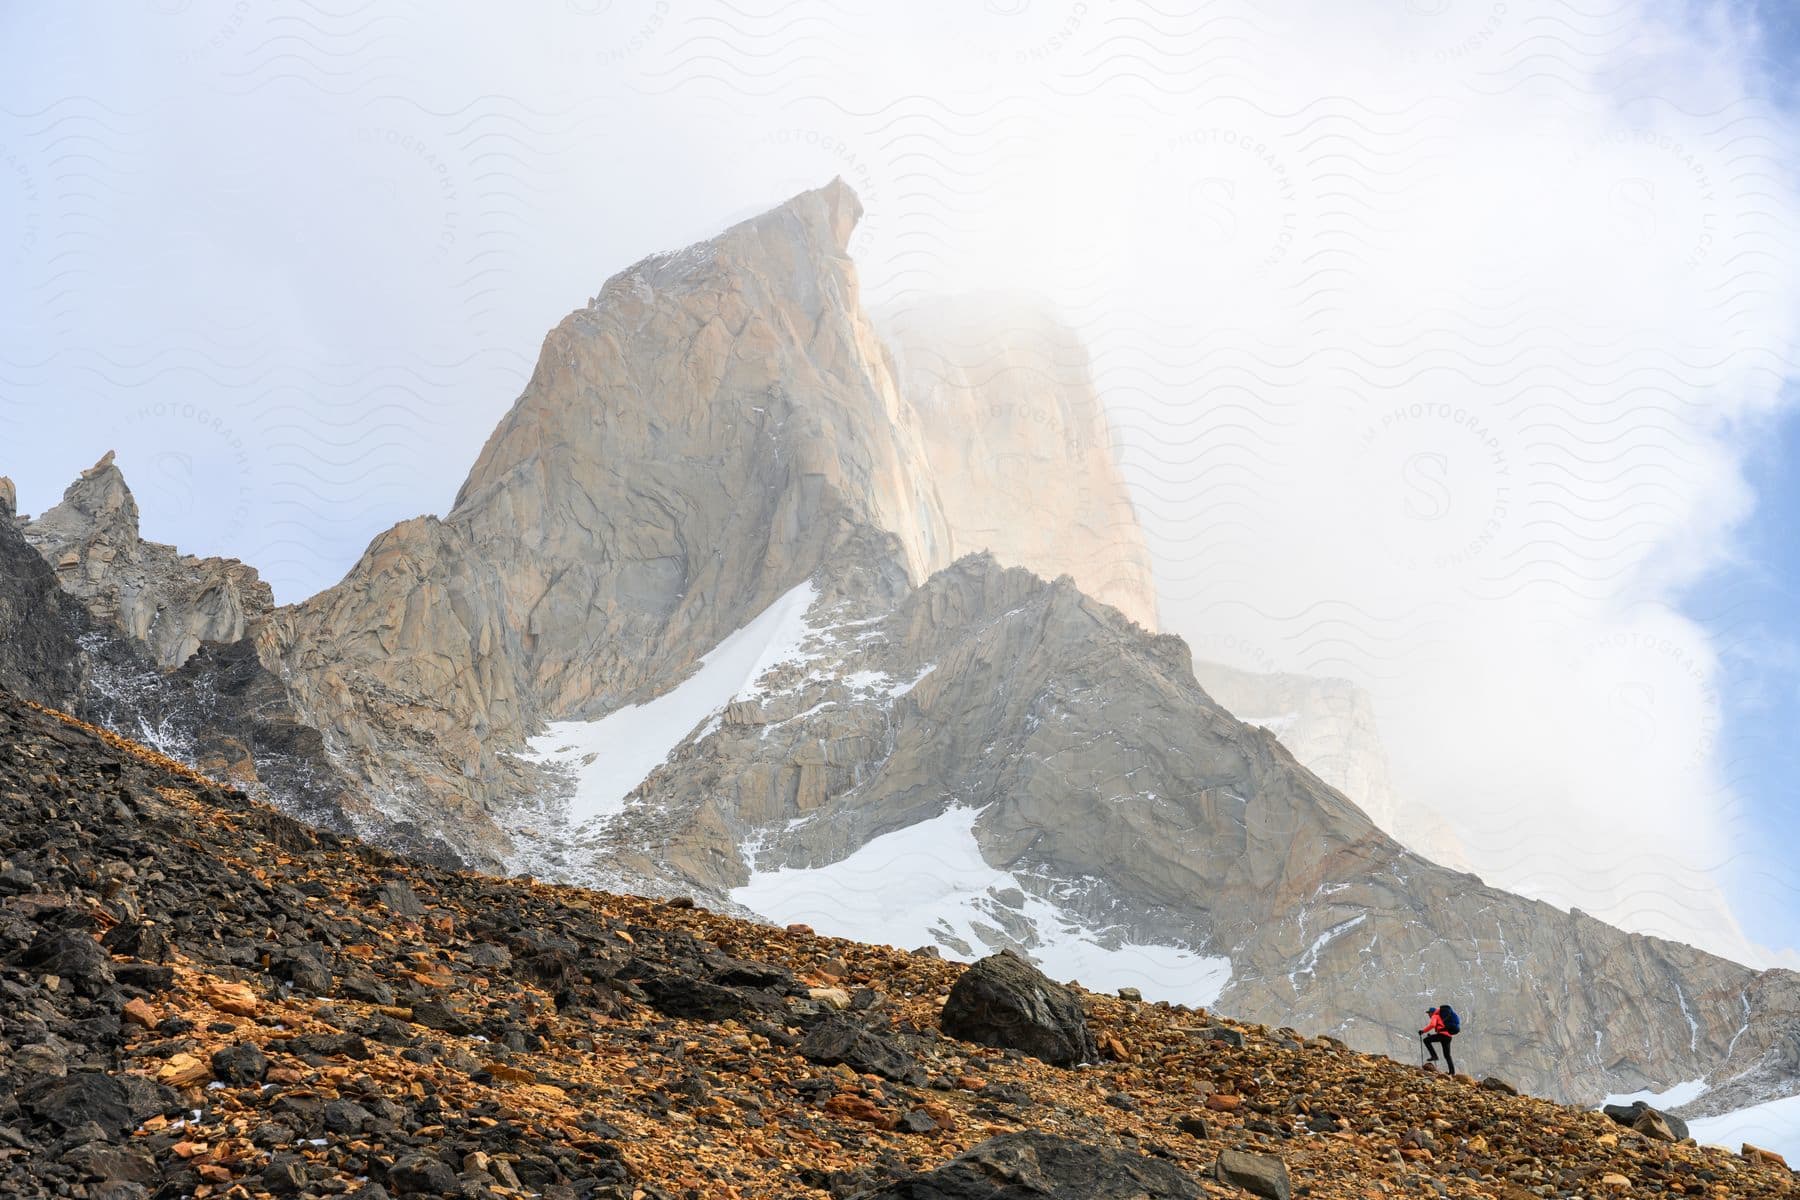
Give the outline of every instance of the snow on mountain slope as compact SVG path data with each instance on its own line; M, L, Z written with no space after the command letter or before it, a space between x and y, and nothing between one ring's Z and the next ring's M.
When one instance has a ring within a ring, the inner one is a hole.
M749 883L730 892L732 901L779 922L803 922L828 935L901 946L936 945L953 957L971 959L1019 941L1054 979L1079 979L1099 988L1138 987L1147 998L1211 1005L1230 979L1230 960L1169 946L1134 944L1109 931L1092 929L1051 902L1025 891L1016 875L989 865L974 834L981 809L954 806L942 814L870 840L841 861L820 867L753 871ZM743 850L748 862L757 860L754 842Z
M1704 1079L1693 1079L1660 1092L1650 1089L1607 1095L1601 1105L1629 1105L1641 1100L1654 1107L1665 1110L1675 1109L1699 1099L1708 1089Z
M1689 1121L1690 1135L1703 1144L1716 1145L1736 1150L1745 1142L1781 1154L1791 1162L1800 1162L1800 1094L1712 1117Z
M528 761L565 768L575 777L568 803L567 822L576 827L622 814L628 795L704 722L717 717L731 701L755 690L756 681L777 665L801 657L801 644L810 630L805 617L820 593L809 581L795 587L701 658L696 670L671 690L646 702L619 709L598 720L551 722L544 734L529 739Z

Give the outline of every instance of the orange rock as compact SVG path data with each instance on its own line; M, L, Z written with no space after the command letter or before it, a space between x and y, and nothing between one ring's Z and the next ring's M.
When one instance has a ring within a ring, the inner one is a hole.
M813 935L814 931L811 926L803 923L791 923L786 926L786 932L793 935Z
M936 1122L940 1130L946 1132L954 1132L957 1126L955 1115L949 1108L936 1102L925 1102L919 1107Z
M156 1077L160 1082L177 1089L189 1088L211 1080L213 1073L209 1062L187 1053L177 1053L171 1057L158 1069Z
M126 1023L134 1024L146 1029L153 1029L161 1019L143 998L134 998L123 1006L122 1016Z
M872 1102L865 1097L846 1093L841 1093L830 1098L824 1105L825 1111L871 1123L883 1123L887 1120L884 1113Z
M201 1178L213 1183L229 1183L233 1177L231 1172L227 1167L211 1163L204 1163L197 1166L196 1171Z
M987 1081L979 1076L967 1075L959 1077L956 1081L957 1087L970 1091L978 1091L986 1086Z
M210 1145L204 1142L186 1141L179 1141L172 1148L172 1152L179 1157L185 1159L191 1159L207 1153L210 1149Z
M248 985L240 983L213 982L206 987L203 998L215 1008L235 1016L254 1017L258 1013L260 1005L255 993Z
M1133 1061L1133 1056L1119 1039L1110 1035L1101 1040L1100 1047L1103 1053L1113 1061L1128 1062Z
M1745 1142L1741 1149L1741 1156L1746 1159L1766 1165L1787 1169L1788 1165L1784 1157L1779 1153L1761 1148Z
M518 1083L535 1083L536 1077L533 1072L520 1069L498 1061L485 1063L483 1069L496 1078L509 1082Z
M1233 1094L1212 1094L1207 1096L1204 1103L1206 1108L1216 1111L1230 1112L1236 1111L1242 1102L1241 1096Z

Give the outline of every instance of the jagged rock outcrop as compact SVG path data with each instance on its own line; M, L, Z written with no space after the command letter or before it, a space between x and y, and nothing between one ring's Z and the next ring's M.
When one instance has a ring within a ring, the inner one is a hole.
M1401 843L1440 864L1463 870L1471 868L1465 849L1443 818L1428 806L1402 798L1393 785L1371 698L1364 690L1347 680L1282 673L1249 672L1214 662L1195 661L1195 678L1218 702L1242 720L1269 729L1315 775L1353 800L1377 825Z
M63 590L80 599L100 622L117 628L141 646L158 666L170 670L187 661L204 642L230 642L243 638L251 624L274 608L271 591L255 570L235 560L182 554L173 547L140 538L138 507L110 451L69 486L59 504L23 525L26 538L53 567Z
M359 825L351 815L369 813L349 781L332 763L319 733L298 719L280 682L260 665L249 642L207 643L174 672L164 672L142 643L103 622L60 586L57 575L12 519L0 519L0 689L70 711L124 733L227 779L323 828L347 831ZM447 850L416 830L371 822L394 842L425 858L448 860Z
M1067 573L1085 593L1113 606L1148 629L1157 629L1156 595L1147 547L1117 461L1114 435L1093 384L1086 346L1037 299L1009 295L936 296L878 314L878 324L895 353L903 395L918 415L937 495L950 531L951 557L987 551L1004 565L1024 567L1049 579Z

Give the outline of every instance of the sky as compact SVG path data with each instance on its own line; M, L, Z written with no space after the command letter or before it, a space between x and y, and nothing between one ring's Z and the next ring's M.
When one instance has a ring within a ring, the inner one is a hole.
M469 463L525 381L545 332L635 258L684 245L836 175L858 190L867 213L851 244L869 302L902 309L960 289L1041 293L1085 337L1157 573L1163 623L1203 656L1242 667L1349 677L1371 693L1398 788L1441 813L1487 881L1756 962L1800 961L1800 892L1785 852L1800 836L1800 807L1790 799L1800 675L1794 362L1800 211L1794 176L1795 18L1771 4L1620 0L1601 6L1513 0L1222 0L1202 7L1112 0L680 4L667 0L550 0L521 4L156 0L130 5L12 3L0 5L0 453L26 512L48 508L78 471L112 448L140 500L146 536L256 564L285 602L327 587L394 520L447 509Z

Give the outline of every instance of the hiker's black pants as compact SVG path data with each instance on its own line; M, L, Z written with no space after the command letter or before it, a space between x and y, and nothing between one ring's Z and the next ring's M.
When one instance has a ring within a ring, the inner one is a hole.
M1444 1054L1444 1059L1449 1073L1455 1074L1454 1062L1451 1053L1452 1036L1440 1033L1435 1033L1424 1037L1423 1041L1429 1053L1430 1061L1437 1061L1437 1047L1441 1044Z

